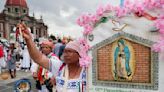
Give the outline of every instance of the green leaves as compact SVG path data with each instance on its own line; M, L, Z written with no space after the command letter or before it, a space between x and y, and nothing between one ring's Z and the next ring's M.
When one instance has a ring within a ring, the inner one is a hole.
M103 17L100 19L100 23L105 23L109 20L108 19L107 17Z
M108 21L108 17L102 17L95 25L94 27L96 27L100 24L102 23L106 23Z

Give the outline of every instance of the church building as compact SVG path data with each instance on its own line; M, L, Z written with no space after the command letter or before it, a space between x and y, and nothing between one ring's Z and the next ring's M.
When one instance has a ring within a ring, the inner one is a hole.
M4 38L10 40L15 38L15 33L14 29L19 22L23 20L28 27L30 28L31 32L34 36L34 38L44 37L48 37L48 27L43 21L42 16L40 19L36 19L33 13L33 16L30 16L29 13L29 8L27 4L26 0L6 0L6 5L5 3L3 11L0 12L0 38Z

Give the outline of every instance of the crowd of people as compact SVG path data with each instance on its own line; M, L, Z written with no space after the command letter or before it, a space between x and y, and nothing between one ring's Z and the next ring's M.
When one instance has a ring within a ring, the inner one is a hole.
M2 71L2 67L3 69L7 69L12 72L13 71L15 72L14 75L15 76L16 76L16 70L21 70L27 72L29 71L32 64L32 58L31 60L27 47L28 46L24 43L26 42L21 43L17 42L10 42L6 44L6 42L1 41L1 38L0 41L0 75ZM57 46L55 47L57 48L52 48L52 52L56 54L57 54L58 57L61 58L62 53L66 43L69 41L73 40L71 39L69 39L65 37L63 39L59 38L58 38L55 40L49 39L51 38L47 39L43 39L39 40L40 39L35 39L34 41L38 49L39 47L40 49L40 43L41 45L42 41L47 40L51 41L53 43L54 47ZM14 78L13 76L10 78ZM61 45L58 45L59 44Z
M4 62L7 63L3 66L3 64L0 64L1 69L2 67L6 67L12 79L16 77L16 66L17 68L16 62L21 62L20 66L22 71L26 72L30 70L31 70L32 74L33 77L36 82L36 89L40 92L86 92L86 70L84 67L80 67L79 60L80 56L79 51L80 53L80 49L78 41L74 40L74 41L69 39L69 40L65 38L63 39L56 39L56 41L55 41L51 39L45 39L41 41L37 40L33 40L29 31L27 30L22 30L27 32L23 32L24 42L22 43L10 43L10 46L5 46L1 41L0 48L0 58L2 58L0 62Z

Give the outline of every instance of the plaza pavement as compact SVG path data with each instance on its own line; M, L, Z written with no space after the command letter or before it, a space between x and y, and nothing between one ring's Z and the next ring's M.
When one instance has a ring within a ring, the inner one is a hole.
M18 70L16 74L16 78L12 79L9 77L9 79L5 80L4 81L1 77L1 73L0 76L0 92L14 92L14 85L16 81L22 79L22 78L26 78L29 79L32 85L32 92L37 92L35 88L35 81L34 81L30 72L26 72Z

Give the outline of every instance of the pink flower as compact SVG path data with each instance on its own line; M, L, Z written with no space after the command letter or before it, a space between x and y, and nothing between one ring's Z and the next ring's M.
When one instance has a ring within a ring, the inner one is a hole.
M87 56L83 56L83 57L79 59L80 66L83 67L89 67L90 64L92 60L91 57Z
M80 53L79 53L81 57L80 58L79 60L80 66L87 67L88 67L91 62L91 59L88 55L88 51L90 47L88 43L86 38L82 37L84 38L79 38L78 40L80 44L80 49L81 49Z
M90 25L84 25L84 30L83 34L86 35L90 34L93 30L93 27Z
M81 20L80 17L79 17L76 22L79 26L83 26L84 25Z
M87 40L84 38L79 38L78 40L80 44L86 44Z
M113 7L113 6L110 5L112 4L107 4L104 9L104 12L107 13L111 12Z
M81 52L83 55L86 51L87 53L90 48L90 45L88 44L83 44L83 46L81 48Z
M98 16L94 15L91 15L90 17L93 24L96 24L94 23L98 22L99 19Z
M162 35L161 36L159 40L156 44L153 45L153 51L157 52L161 52L164 51L164 34Z
M155 7L151 5L152 0L146 0L142 3L144 4L146 8L151 9L153 9Z
M96 11L96 15L101 17L102 16L103 16L105 10L103 6L101 4L101 7L100 5Z
M91 23L91 16L90 18L91 14L84 14L82 15L78 18L76 22L77 22L78 25L82 26L87 25L90 21Z
M128 14L129 13L133 10L134 6L134 4L128 0L125 0L124 5L124 6L127 10Z
M164 34L164 28L160 28L159 32L162 34Z
M159 8L162 7L163 2L164 0L145 0L144 3L145 7L149 9Z
M152 0L151 5L152 6L155 8L157 8L161 7L162 3L162 0Z
M159 19L164 19L164 14L160 14L162 15L159 15Z
M157 21L155 21L155 26L160 30L158 31L162 34L164 34L164 16L161 15Z
M134 3L134 8L133 9L134 13L139 13L139 15L143 15L145 7L145 6L142 2L141 4L138 0L138 3L137 1L135 5Z
M79 43L81 44L81 48L82 54L85 54L83 52L87 52L90 48L90 46L85 38L79 38Z
M163 20L164 22L164 20L160 19L155 22L156 27L160 29L161 28L163 28L164 24Z
M127 9L126 8L116 7L115 8L115 12L117 17L122 17L126 15L127 13Z

